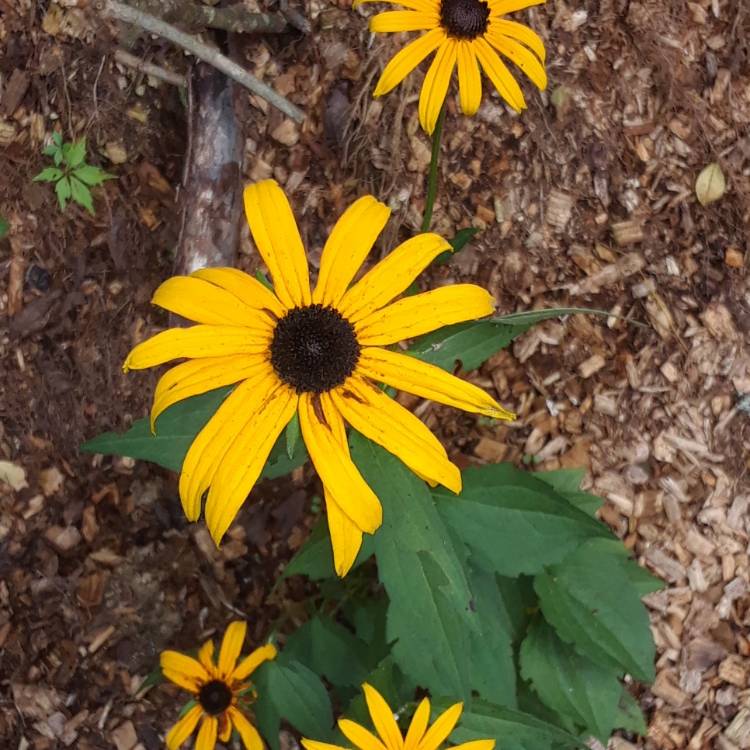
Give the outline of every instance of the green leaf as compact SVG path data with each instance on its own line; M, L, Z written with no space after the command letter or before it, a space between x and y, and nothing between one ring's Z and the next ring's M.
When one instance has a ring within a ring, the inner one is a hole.
M322 615L317 615L293 633L288 639L284 649L285 657L295 659L327 679L333 686L340 687L344 686L357 687L365 680L369 672L367 645L348 630L338 623Z
M543 703L558 713L569 717L579 726L586 729L605 744L614 729L617 710L622 688L615 673L596 664L578 653L569 645L560 640L550 626L539 617L532 625L520 649L520 667L522 676L529 681Z
M639 565L631 556L630 552L619 539L602 539L589 542L589 548L593 551L597 551L604 555L608 555L619 562L630 582L641 597L660 590L664 588L666 584L661 580Z
M561 495L573 505L589 515L594 517L599 508L603 505L603 499L595 495L580 490L580 485L586 472L582 467L574 469L562 469L550 471L542 471L534 472L534 477L550 485L557 493Z
M9 223L4 217L0 216L0 239L2 239L8 234L9 230Z
M77 203L88 210L90 214L94 215L95 213L93 206L91 193L87 186L84 183L72 176L70 178L72 193L72 198Z
M73 170L73 175L88 186L97 186L110 179L114 179L114 175L107 173L98 167L85 164Z
M475 235L479 232L479 228L475 227L468 227L459 230L449 242L453 251L447 251L437 256L433 264L440 265L447 263L471 241Z
M504 750L551 750L551 748L580 748L584 745L573 735L551 724L526 713L512 709L498 706L484 701L474 700L469 709L463 712L458 726L449 737L455 744L478 739L495 739L497 748Z
M567 307L563 308L549 308L538 310L525 311L492 317L492 321L504 323L508 325L520 325L528 327L545 320L562 317L569 315L580 314L594 315L602 317L623 317L621 316L613 316L611 312L594 308L574 307ZM631 324L644 328L649 327L642 323L625 318Z
M58 149L62 149L63 142L62 138L62 134L58 131L54 131L52 134L52 142Z
M464 568L448 532L436 509L426 485L389 453L354 432L351 439L352 457L383 505L383 524L374 537L379 575L390 600L387 623L387 640L395 641L392 652L397 663L407 676L434 693L468 698L470 694L469 629L475 626L469 613L472 596Z
M507 608L495 575L478 570L472 570L470 581L474 596L471 609L478 621L478 627L470 633L471 686L482 698L498 705L516 707L516 673L512 649L513 619Z
M56 193L61 210L65 210L67 204L67 200L71 197L72 190L70 181L68 177L63 177L57 182L55 187Z
M254 705L255 713L266 740L271 747L278 747L278 731L279 719L283 718L304 736L326 741L332 736L333 718L331 705L327 690L319 677L301 663L287 658L283 651L277 659L265 663L251 677L258 694L258 699Z
M444 327L417 339L407 353L417 358L447 370L453 371L456 362L460 362L463 370L468 371L475 369L497 352L505 348L519 335L528 329L530 325L511 325L490 320L462 323Z
M62 178L64 174L62 170L54 167L49 167L44 169L34 177L32 181L36 182L40 181L51 182L56 182Z
M284 578L294 575L304 575L311 580L319 581L324 579L337 578L333 564L332 547L326 519L322 517L315 526L307 540L287 565L282 574ZM363 543L352 569L360 565L374 553L374 539L372 535L364 534Z
M62 147L63 158L68 166L72 169L78 167L83 163L86 153L86 138L85 138L73 143L65 143Z
M611 533L606 527L573 506L547 484L509 464L500 464L473 468L464 472L464 486L460 499L440 489L434 491L441 516L469 548L481 566L505 576L539 573L545 566L559 562L586 539L597 536L610 537Z
M181 401L166 410L157 420L155 435L151 433L148 418L137 420L128 431L120 434L112 432L102 434L85 443L80 449L85 452L127 456L150 461L177 472L181 470L184 458L195 437L205 425L233 388L226 387ZM273 478L285 475L306 461L304 445L301 441L292 461L286 455L283 439L281 437L272 450L261 477Z
M290 460L293 458L300 435L300 426L298 414L295 412L294 416L288 424L285 430L285 440L287 455Z
M648 728L642 711L640 706L632 695L623 687L618 706L614 724L615 728L621 729L641 735L647 735Z
M606 669L626 671L641 681L653 682L655 649L649 626L648 616L636 588L631 582L620 557L609 548L595 540L582 545L562 562L536 577L535 587L545 619L555 628L559 637L574 646L577 651Z

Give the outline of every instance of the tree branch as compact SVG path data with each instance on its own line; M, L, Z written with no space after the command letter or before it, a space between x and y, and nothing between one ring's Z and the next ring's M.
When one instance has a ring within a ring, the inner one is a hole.
M123 22L135 25L151 33L161 36L188 51L198 58L211 65L249 90L267 101L296 122L303 122L304 112L294 105L267 85L215 49L207 45L197 38L181 31L160 19L116 0L105 0L104 12L111 17Z

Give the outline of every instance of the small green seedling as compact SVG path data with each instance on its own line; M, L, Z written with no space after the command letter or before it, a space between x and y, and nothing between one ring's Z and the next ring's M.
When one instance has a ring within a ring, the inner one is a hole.
M52 141L43 151L44 155L52 157L55 166L46 168L36 175L32 180L55 183L55 190L61 210L65 210L68 200L72 200L88 210L91 215L95 215L90 188L101 184L105 181L114 177L98 167L86 164L86 139L68 143L63 141L60 133L56 132L52 134Z

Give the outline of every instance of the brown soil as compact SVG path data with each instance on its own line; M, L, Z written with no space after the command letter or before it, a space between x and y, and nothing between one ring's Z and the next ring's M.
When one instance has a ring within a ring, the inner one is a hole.
M433 273L432 281L476 281L492 290L502 311L569 304L610 310L612 318L578 316L539 325L474 376L520 415L517 427L491 427L447 409L422 404L417 412L442 435L459 462L534 459L542 468L587 465L590 485L607 500L602 516L646 564L670 584L648 600L659 654L657 682L641 696L651 724L641 748L750 748L750 602L748 453L750 400L748 235L750 216L750 11L741 0L587 0L577 8L552 0L524 18L546 38L551 86L546 95L526 87L529 110L517 118L489 94L475 119L461 117L450 100L435 229L449 236L465 225L484 229L467 250ZM16 491L0 483L0 743L3 747L156 749L177 708L164 688L137 700L136 689L165 645L189 648L236 616L248 617L251 639L259 642L279 615L294 621L303 593L296 582L270 592L278 573L311 527L309 470L258 488L218 553L201 525L185 525L172 475L147 464L81 455L76 446L101 431L123 428L146 412L155 376L120 372L127 349L167 322L147 301L158 283L170 275L178 229L177 193L186 141L185 108L176 90L114 63L113 49L127 41L142 58L187 73L185 56L161 40L118 40L85 1L0 0L0 215L11 219L13 240L0 239L0 458L24 469L27 486ZM369 95L394 39L370 39L363 16L347 7L311 0L306 7L313 34L241 39L239 60L308 113L301 129L256 99L241 94L247 180L275 176L291 197L314 261L335 216L358 195L372 191L396 209L378 253L418 228L430 145L417 124L418 75L380 102ZM50 187L30 180L47 163L40 150L53 129L89 140L91 160L118 176L96 192L96 217L72 206L62 215ZM729 183L723 199L703 208L693 194L697 173L718 161ZM255 263L247 233L243 234L241 266Z

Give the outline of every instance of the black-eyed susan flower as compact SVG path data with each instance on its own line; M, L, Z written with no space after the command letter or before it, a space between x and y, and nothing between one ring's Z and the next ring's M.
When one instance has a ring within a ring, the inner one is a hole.
M507 14L542 3L546 0L355 0L354 7L364 2L385 2L402 6L407 9L382 12L369 20L372 32L401 32L422 31L427 32L409 43L394 56L386 66L373 92L376 97L387 93L397 85L430 54L436 52L424 80L419 99L419 117L421 125L428 134L432 134L448 90L454 67L458 69L459 98L462 111L470 117L478 111L482 97L481 68L500 95L514 110L521 111L527 105L520 87L501 57L506 57L521 69L539 89L546 89L547 79L544 64L546 54L542 39L527 26L505 18Z
M200 648L197 659L175 651L164 651L160 658L161 669L165 678L193 694L195 703L169 731L166 738L167 750L177 750L193 733L200 722L200 726L194 746L195 750L213 750L217 741L228 742L233 726L240 736L246 750L262 750L263 744L259 734L243 712L243 699L251 689L248 678L264 661L275 658L277 652L273 644L267 644L255 650L238 663L246 632L246 622L236 621L229 625L224 635L217 660L214 659L214 644L210 639Z
M150 367L179 358L188 359L163 375L156 388L151 415L152 423L174 402L223 386L239 383L191 444L182 466L179 489L187 519L198 520L206 490L205 515L210 534L218 545L258 478L276 439L297 412L302 436L323 485L336 571L343 576L354 563L364 532L372 533L381 525L381 504L350 458L345 423L397 456L424 480L460 492L462 476L439 441L417 417L390 398L375 384L380 382L438 402L499 419L515 418L484 391L438 368L386 347L452 323L488 316L495 309L489 292L472 284L455 284L394 301L435 257L451 246L437 234L424 233L407 240L353 284L354 278L389 217L390 210L371 196L360 197L339 219L323 249L317 283L311 290L305 252L289 202L278 185L271 180L248 186L243 197L253 238L273 278L274 292L246 274L233 268L212 268L168 280L156 290L152 302L199 324L191 327L167 330L136 346L125 361L124 370Z
M394 713L380 693L370 685L364 683L363 688L369 713L377 736L361 725L348 719L340 719L337 724L342 733L356 750L438 750L456 726L462 712L463 704L459 702L453 705L437 717L433 724L429 727L430 709L429 699L424 698L417 707L405 735L401 731L394 717ZM449 750L494 750L495 739L475 740L454 746ZM351 750L340 746L304 738L301 743L306 750Z

